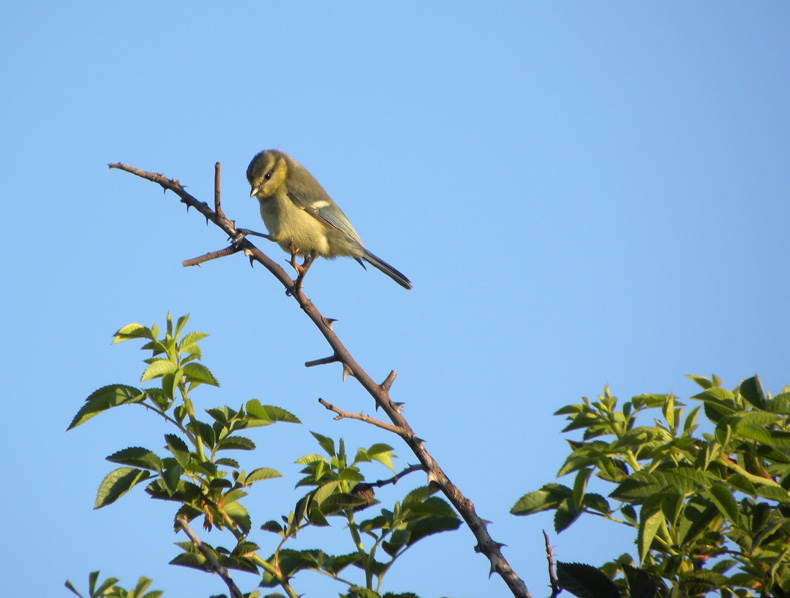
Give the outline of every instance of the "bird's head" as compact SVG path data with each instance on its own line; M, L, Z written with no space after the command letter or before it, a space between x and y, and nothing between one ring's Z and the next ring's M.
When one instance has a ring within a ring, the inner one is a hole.
M276 194L287 179L289 172L289 159L286 154L277 150L264 150L257 154L249 164L246 175L251 187L250 197L256 196L260 198L269 197Z

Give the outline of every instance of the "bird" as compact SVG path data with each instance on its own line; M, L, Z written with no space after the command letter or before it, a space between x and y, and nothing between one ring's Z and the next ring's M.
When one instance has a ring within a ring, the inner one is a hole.
M364 267L364 260L387 275L404 288L412 289L412 282L398 270L366 249L359 236L345 215L324 189L305 167L282 151L271 149L257 153L248 166L246 175L251 188L250 197L255 197L260 205L260 213L269 235L243 229L238 230L243 233L264 237L276 243L284 250L291 253L291 263L297 271L297 286L299 286L308 268L316 258L352 257ZM305 256L304 263L300 265L295 262L296 255Z

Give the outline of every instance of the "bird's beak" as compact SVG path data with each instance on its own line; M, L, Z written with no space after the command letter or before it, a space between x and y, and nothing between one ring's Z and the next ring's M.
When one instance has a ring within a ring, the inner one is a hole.
M251 197L255 196L258 192L259 191L259 187L257 186L252 186L250 196Z

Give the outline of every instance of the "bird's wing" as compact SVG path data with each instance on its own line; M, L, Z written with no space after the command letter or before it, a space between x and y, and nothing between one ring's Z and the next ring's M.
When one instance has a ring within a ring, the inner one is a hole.
M287 181L287 195L296 206L306 211L316 218L342 233L350 239L363 246L361 241L354 228L340 209L317 182L309 187L303 183L292 178Z

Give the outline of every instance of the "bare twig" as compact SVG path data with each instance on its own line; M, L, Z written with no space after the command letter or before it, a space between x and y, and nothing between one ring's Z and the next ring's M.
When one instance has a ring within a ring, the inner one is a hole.
M362 421L402 436L403 431L396 426L370 417L362 413L357 414L344 411L321 398L317 400L328 410L335 412L337 415L336 420L348 418Z
M241 251L241 248L237 246L232 245L222 250L207 253L201 256L182 261L182 265L185 267L199 265L207 261L227 256Z
M232 239L240 238L235 244L242 249L251 259L260 263L275 276L313 322L332 349L333 353L344 366L344 377L348 373L354 376L389 418L393 425L386 428L402 437L428 474L429 479L439 487L464 520L477 540L474 550L488 557L492 573L496 572L505 582L516 598L531 598L524 582L519 578L501 552L501 544L493 540L487 530L487 522L477 515L473 503L460 492L425 448L422 440L414 432L401 413L398 404L390 399L389 392L392 381L377 384L355 360L333 331L329 321L323 317L310 300L304 295L301 285L296 285L280 266L247 240L236 233L234 222L214 211L204 202L200 202L184 190L178 181L156 173L148 172L118 162L108 167L122 170L158 184L166 190L171 190L189 207L193 207L223 230ZM366 416L353 417L361 420ZM352 417L350 413L342 417Z
M369 485L371 486L380 487L391 484L395 484L403 477L413 472L418 471L423 471L424 469L422 465L411 465L394 476L385 480L380 480L376 482L370 482Z
M225 216L222 210L221 205L220 178L221 180L221 163L216 161L215 166L214 189L214 209L217 215L221 219L225 219Z
M335 355L306 362L304 363L305 367L311 367L333 363L340 362L339 358Z
M211 566L212 570L220 576L227 586L233 598L243 598L243 594L234 583L226 567L220 565L216 558L210 550L204 546L200 540L189 527L186 517L180 516L176 520L193 543L198 549Z
M550 598L555 598L562 591L555 573L555 561L553 552L549 542L549 538L544 529L543 532L545 542L548 565L548 571L552 592Z

